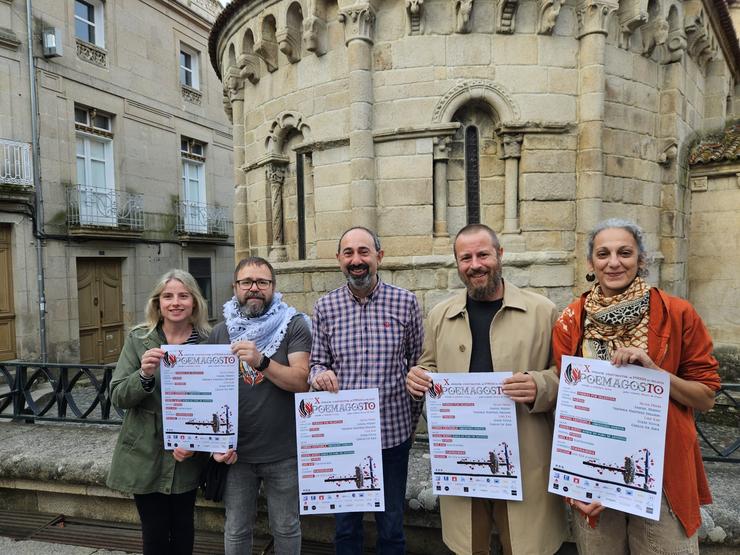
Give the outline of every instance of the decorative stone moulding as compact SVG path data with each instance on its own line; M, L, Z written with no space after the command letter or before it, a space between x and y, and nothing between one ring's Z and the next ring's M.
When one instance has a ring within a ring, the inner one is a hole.
M353 40L363 40L372 44L374 27L376 17L375 12L371 5L366 3L358 3L341 10L338 15L338 21L344 24L345 28L345 42L348 43Z
M646 24L640 28L642 39L642 52L644 56L649 57L651 56L656 47L664 45L668 37L669 29L669 24L667 20L661 16L657 16Z
M260 64L259 57L252 53L246 53L239 56L236 61L239 69L239 74L241 78L249 80L252 84L256 84L260 79Z
M519 0L500 0L498 4L497 13L497 25L496 32L504 34L511 34L515 32L515 18L518 7Z
M456 32L464 34L471 32L472 28L472 13L474 0L457 0L455 5L456 21Z
M690 2L685 5L685 29L687 40L687 52L701 67L705 67L708 62L716 59L718 52L718 45L714 36L710 28L702 6L700 2Z
M658 164L666 166L670 166L676 160L678 152L678 142L676 138L670 137L672 138L663 139L660 144L661 150L657 160Z
M299 61L301 57L301 35L300 30L288 27L278 32L277 39L279 49L288 59L291 63L295 63Z
M419 35L424 33L424 0L405 0L407 16L407 31L409 35Z
M538 0L538 34L551 35L555 26L562 6L562 0Z
M197 105L201 105L202 99L202 92L187 86L183 85L181 87L181 92L182 98L186 101Z
M307 52L311 52L318 56L325 54L327 49L326 43L327 29L327 25L325 20L317 16L309 16L303 23L303 34L302 38L304 47Z
M497 113L500 119L515 121L520 119L520 111L510 94L500 85L491 81L479 80L466 80L456 84L439 100L433 112L432 121L437 123L450 121L456 110L471 100L481 100L489 104Z
M502 142L503 150L502 157L503 159L512 158L520 158L523 139L523 135L518 133L507 133L502 134Z
M107 52L104 50L92 44L76 39L76 49L78 58L82 60L93 64L103 68L107 68Z
M630 38L635 29L644 25L648 20L648 12L642 8L643 1L639 0L621 0L617 11L619 20L619 47L623 49L629 49ZM647 8L647 1L643 5Z
M288 134L291 130L295 130L301 133L305 142L310 140L310 128L303 120L303 115L297 112L287 111L283 111L271 122L269 133L265 140L265 149L268 155L274 155L281 154L283 150L283 146Z

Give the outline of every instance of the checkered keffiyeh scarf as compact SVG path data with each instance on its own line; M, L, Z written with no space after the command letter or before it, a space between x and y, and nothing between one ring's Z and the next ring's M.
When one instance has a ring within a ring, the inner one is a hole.
M605 297L600 287L597 283L588 294L585 303L586 316L584 330L583 355L607 361L619 347L637 347L647 351L648 343L648 332L650 287L642 278L637 277L624 293L610 297Z

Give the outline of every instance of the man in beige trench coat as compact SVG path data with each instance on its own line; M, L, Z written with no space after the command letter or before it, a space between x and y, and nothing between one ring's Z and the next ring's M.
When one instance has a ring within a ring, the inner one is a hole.
M543 296L519 289L502 279L501 259L503 251L493 230L483 224L471 224L462 229L455 238L454 251L459 275L466 287L465 291L435 306L427 318L423 353L418 364L408 372L407 391L415 397L423 396L431 384L426 372L513 371L514 375L505 382L504 392L516 402L524 501L509 501L449 496L440 496L443 538L448 547L458 555L489 554L492 527L495 522L505 553L516 555L543 555L556 553L568 534L563 500L547 492L553 421L552 411L557 399L558 377L551 362L550 340L552 327L558 315L554 304Z

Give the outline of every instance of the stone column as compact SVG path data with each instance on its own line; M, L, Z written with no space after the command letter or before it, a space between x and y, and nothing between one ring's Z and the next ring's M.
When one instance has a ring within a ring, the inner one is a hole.
M601 202L603 189L604 167L603 138L605 90L605 53L609 19L618 7L617 1L601 0L582 0L577 7L579 49L578 102L579 121L576 166L577 183L576 192L576 253L583 253L589 232L601 218ZM587 269L584 257L576 256L576 286L580 289L585 288L585 276Z
M233 128L234 174L235 201L233 213L234 223L235 257L237 261L249 254L249 237L247 208L248 204L246 185L246 176L243 167L245 161L244 140L244 91L245 81L238 68L231 67L226 71L224 82L226 90L230 103Z
M352 223L373 229L377 226L374 145L372 132L373 122L372 116L374 99L372 75L372 36L375 20L375 11L369 3L361 2L345 8L339 12L338 19L345 25L345 38L348 51L350 103L350 123L351 189Z
M433 252L440 254L449 254L449 235L447 218L448 200L448 181L447 174L451 137L434 137L433 146L433 214L434 218L433 227Z
M282 193L285 176L285 165L274 162L270 162L265 166L266 174L266 180L269 185L271 194L271 220L272 240L269 252L269 259L275 262L279 262L287 260L287 253L284 242L283 202Z
M504 209L504 223L503 234L516 234L520 233L518 210L519 165L523 135L506 133L502 136L503 154L503 158L505 161L505 186Z

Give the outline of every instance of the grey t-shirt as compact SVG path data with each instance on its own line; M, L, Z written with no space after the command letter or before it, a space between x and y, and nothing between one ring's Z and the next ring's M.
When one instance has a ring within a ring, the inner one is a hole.
M242 374L239 383L239 415L237 449L238 456L241 460L252 463L264 463L273 462L296 456L296 445L294 403L294 394L277 387L263 373L255 371L249 374ZM301 314L296 314L289 323L285 336L278 349L271 358L280 364L288 365L288 355L297 352L310 352L311 344L311 333L309 324ZM222 322L215 326L207 340L208 344L226 344L230 343L226 324Z

